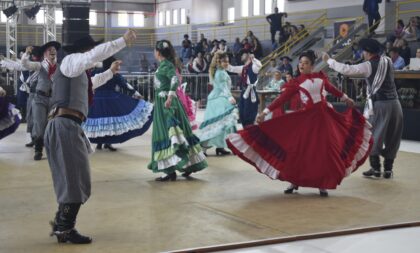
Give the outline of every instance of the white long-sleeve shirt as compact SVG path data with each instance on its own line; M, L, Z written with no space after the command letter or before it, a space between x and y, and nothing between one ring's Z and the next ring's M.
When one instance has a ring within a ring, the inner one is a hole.
M30 61L30 54L28 54L25 52L22 56L21 60L22 64L23 67L31 71L38 71L41 69L42 65L42 63L40 62L36 62ZM48 70L48 63L45 62L47 68L45 69Z
M87 52L83 53L77 53L71 54L65 57L60 65L60 69L64 76L71 78L77 77L87 70L93 68L97 62L101 62L109 57L113 55L125 47L126 43L123 37L106 43L104 43L99 45ZM93 89L97 88L105 83L112 78L113 74L110 69L102 73L95 75L92 79Z
M193 62L193 67L194 71L198 72L199 73L204 72L206 70L207 64L205 60L203 59L202 58L203 65L201 71L198 66L199 65L199 61L198 58L195 58Z
M372 73L372 69L371 64L368 60L362 63L354 65L351 65L340 63L335 60L330 58L327 62L330 68L342 74L349 76L362 76L366 78L370 76Z
M0 61L0 63L1 67L5 68L11 71L26 71L27 69L23 67L21 61L17 60L16 61L6 58Z
M261 63L258 59L254 58L252 61L253 65L252 66L252 71L256 74L258 74L261 68L262 68L262 64ZM241 74L244 66L246 65L239 66L235 66L229 65L227 71L234 73Z

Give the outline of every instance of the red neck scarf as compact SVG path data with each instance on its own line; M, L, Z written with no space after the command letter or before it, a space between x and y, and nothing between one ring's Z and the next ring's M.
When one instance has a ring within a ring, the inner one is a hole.
M93 90L93 84L91 78L91 70L86 70L86 74L88 79L88 99L89 105L90 107L93 103L93 99L94 95Z
M55 73L57 66L57 64L52 65L49 61L47 61L48 65L48 78L51 80L52 75Z

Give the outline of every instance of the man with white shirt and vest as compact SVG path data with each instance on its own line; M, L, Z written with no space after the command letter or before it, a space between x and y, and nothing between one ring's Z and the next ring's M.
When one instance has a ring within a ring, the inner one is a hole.
M340 63L331 58L325 52L322 59L327 62L330 68L345 75L356 75L365 77L367 84L367 100L364 114L369 120L372 125L373 141L374 141L370 156L370 162L371 168L362 174L368 178L373 176L379 178L381 175L381 170L380 155L384 158L383 166L384 168L383 177L388 179L392 177L393 173L393 163L399 149L402 134L403 124L403 115L401 105L399 101L394 78L394 70L392 60L385 56L381 56L382 46L377 40L371 39L361 39L359 44L363 51L365 62L355 65L348 65Z
M21 60L23 67L29 70L38 72L38 75L36 89L32 102L32 109L33 125L31 134L34 141L35 153L34 160L41 160L43 155L42 153L43 149L43 139L46 125L47 125L52 82L51 78L55 71L58 65L57 62L57 51L61 46L61 44L55 41L51 41L40 47L38 53L43 56L43 60L40 62L34 62L30 61L30 56L34 47L27 47L26 51Z
M50 118L45 133L45 145L52 176L57 201L59 205L55 220L51 223L53 228L51 236L56 236L59 243L69 242L76 244L84 244L91 243L92 239L78 233L75 227L76 217L81 205L87 201L91 193L90 169L88 155L92 151L88 139L84 133L81 124L87 118L89 105L93 102L93 89L105 84L119 69L121 62L117 61L112 64L110 69L91 78L90 71L96 64L115 54L136 40L134 31L129 30L120 38L113 41L101 44L95 41L88 35L81 35L63 48L68 54L57 69L53 77Z

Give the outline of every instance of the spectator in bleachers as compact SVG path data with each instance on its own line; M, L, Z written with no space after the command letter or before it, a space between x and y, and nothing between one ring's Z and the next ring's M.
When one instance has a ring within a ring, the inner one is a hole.
M392 34L388 36L387 41L394 43L396 39L401 39L403 35L403 33L405 26L403 20L399 19L397 22L396 27L393 33L394 34Z
M204 58L202 53L200 52L198 52L197 57L194 59L192 67L193 67L194 72L198 74L205 73L205 72L207 68L207 64Z
M275 37L278 30L280 34L279 40L279 43L282 43L282 37L284 37L284 32L283 28L282 23L283 16L287 18L287 13L279 13L279 9L276 7L274 10L274 14L268 15L266 18L267 21L270 25L271 40L273 45L275 42Z
M379 12L379 3L383 2L381 1L383 0L364 0L363 6L363 10L368 16L368 22L370 29L370 33L374 34L376 29L378 28L380 19L381 19L381 16Z
M405 40L403 40L402 47L400 49L400 53L399 51L400 56L404 59L405 65L409 65L411 56L411 50L408 45L408 42Z
M306 30L305 25L302 24L298 26L298 33L300 33L300 34L305 36L302 37L305 37L309 35L308 31Z
M293 60L291 58L287 56L284 56L279 59L283 62L282 63L278 68L283 74L287 72L292 73L293 73L293 68L291 64L289 63Z
M191 56L186 64L184 65L186 70L188 71L186 72L193 74L191 73L195 73L193 66L194 58L195 57Z
M251 43L249 42L247 38L245 38L242 42L243 47L242 48L241 55L243 51L248 52L250 52L251 51L253 47Z
M260 59L263 57L263 49L261 44L259 40L254 36L253 46L252 51L255 56L255 58Z
M240 38L236 38L235 42L233 46L233 52L234 64L237 65L240 63L240 53L243 47L242 42L241 44Z
M394 47L401 47L403 43L403 39L407 40L408 41L416 41L417 39L417 34L420 33L420 32L417 25L417 18L415 17L411 17L413 18L410 18L409 24L404 28L402 37L398 39L398 37L394 42Z
M252 46L252 47L256 46L254 44L254 42L256 38L256 37L253 33L252 31L248 31L246 37L244 38L249 40L248 41Z
M206 50L208 46L207 40L204 35L205 34L201 34L200 37L200 39L196 46L196 53L200 52L204 53L208 50ZM207 44L207 47L204 46Z
M212 48L210 54L211 52L212 57L218 50L219 52L220 46L220 42L216 39L214 40L213 40L212 44Z
M221 39L220 42L219 46L219 50L223 52L223 53L227 53L228 55L229 51L229 47L227 46L227 42L223 39Z
M393 65L395 70L402 70L405 66L406 65L403 58L399 55L399 48L393 47L390 51L390 58L392 59Z
M190 58L192 55L192 43L190 39L189 41L189 35L187 34L184 35L184 40L182 42L182 50L181 54L182 60L183 62L187 62Z
M207 68L206 67L205 73L208 73L209 71L210 64L212 60L212 57L210 53L206 53L204 56L204 58L206 62Z
M285 83L285 82L282 77L282 73L277 69L275 69L273 73L273 77L265 88L265 89L270 90L276 91L280 91L280 90Z
M271 78L273 75L275 71L279 71L278 69L277 62L275 58L271 58L273 59L270 59L270 65L268 69L267 70L264 75Z

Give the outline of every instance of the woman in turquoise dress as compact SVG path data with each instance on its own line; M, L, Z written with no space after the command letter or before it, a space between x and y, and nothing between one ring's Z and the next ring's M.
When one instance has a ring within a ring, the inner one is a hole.
M213 89L208 96L206 109L203 123L200 126L197 136L199 137L203 147L209 148L213 146L216 147L216 155L227 155L231 152L226 151L227 145L225 139L228 134L236 132L236 126L239 116L236 107L236 102L231 93L231 79L226 70L229 65L229 56L225 53L216 53L210 66L210 79L213 80Z
M180 171L184 177L188 177L193 173L201 170L207 167L205 156L200 146L200 141L193 133L187 116L181 103L177 97L176 93L179 83L174 65L176 57L174 49L170 42L166 40L161 40L156 43L155 52L155 57L160 63L159 67L155 73L154 86L155 93L154 98L154 103L152 143L152 160L147 167L155 173L165 173L165 175L156 179L156 181L175 181L177 177L176 171Z

